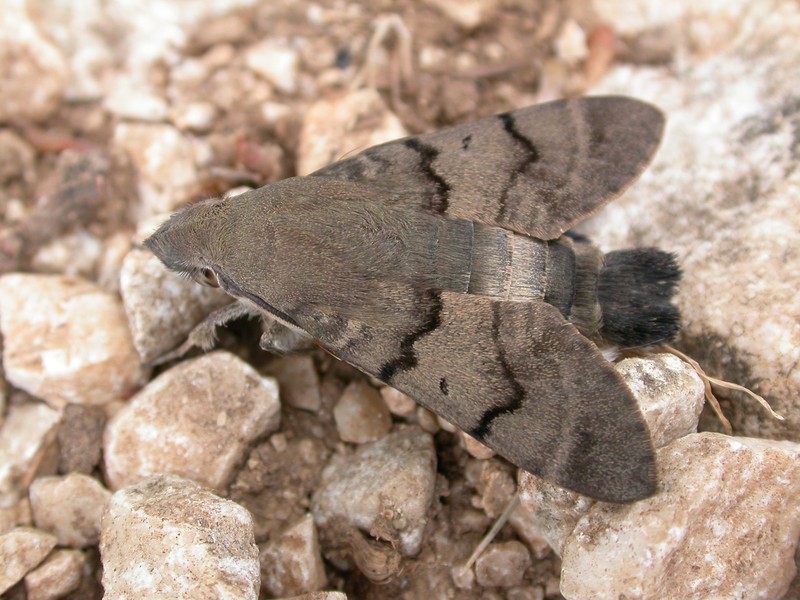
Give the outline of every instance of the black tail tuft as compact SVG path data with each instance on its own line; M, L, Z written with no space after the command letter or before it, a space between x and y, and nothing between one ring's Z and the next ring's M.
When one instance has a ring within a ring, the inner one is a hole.
M674 255L652 248L641 248L612 252L605 255L605 264L599 275L597 293L602 312L603 324L600 333L605 340L628 348L651 345L672 340L680 329L680 315L678 309L671 302L681 277L681 272Z

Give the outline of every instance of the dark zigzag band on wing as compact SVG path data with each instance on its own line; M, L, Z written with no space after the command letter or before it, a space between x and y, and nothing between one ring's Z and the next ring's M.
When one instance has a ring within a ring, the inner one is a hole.
M436 189L436 196L430 200L430 206L431 210L439 214L444 214L447 210L449 206L449 201L450 185L434 170L433 163L439 154L439 150L429 145L422 143L416 138L410 138L404 142L405 146L417 153L420 157L420 168L427 178L432 181Z
M492 307L493 318L492 323L492 338L502 371L503 379L511 386L510 395L502 399L504 403L493 407L482 414L479 424L469 432L471 436L479 440L484 439L488 433L494 420L501 415L511 413L521 408L525 394L525 389L516 379L507 359L504 348L500 339L500 325L501 317L499 311L499 305L495 303Z
M516 184L517 180L527 167L540 159L540 154L538 150L531 140L520 132L517 128L514 116L510 113L504 113L496 116L502 123L505 131L520 145L525 149L526 156L515 168L511 170L511 176L509 182L504 188L501 196L498 200L499 207L498 212L498 219L502 220L506 216L508 195L510 191Z
M400 355L393 358L383 364L378 372L378 378L386 383L391 383L392 378L400 371L404 371L414 368L418 363L418 357L414 345L418 340L436 330L441 324L441 318L443 307L441 292L433 290L426 290L418 295L417 306L424 307L425 311L421 319L420 325L404 336L400 344Z

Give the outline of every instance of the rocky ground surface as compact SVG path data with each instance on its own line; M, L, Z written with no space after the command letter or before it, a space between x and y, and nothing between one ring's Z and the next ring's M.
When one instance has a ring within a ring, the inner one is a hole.
M800 595L795 561L800 528L800 284L800 7L791 1L704 1L409 0L394 2L236 0L134 3L127 0L10 0L0 13L0 327L4 343L0 418L0 596L15 599L170 598L480 598L520 600L604 598L795 598ZM694 370L673 355L658 353L624 359L617 367L640 403L658 449L659 493L626 507L591 501L522 472L390 387L381 386L320 351L276 357L258 350L261 323L243 320L220 332L219 350L152 368L151 361L180 344L194 325L228 297L168 273L140 243L171 211L201 198L239 191L312 170L373 144L560 97L615 92L649 100L668 114L667 133L656 161L635 187L580 228L605 249L654 244L677 254L685 272L679 300L685 324L678 345L713 374L763 394L786 419L780 422L743 395L719 393L735 434L729 437L703 404L703 385ZM518 491L522 502L473 565L466 560Z

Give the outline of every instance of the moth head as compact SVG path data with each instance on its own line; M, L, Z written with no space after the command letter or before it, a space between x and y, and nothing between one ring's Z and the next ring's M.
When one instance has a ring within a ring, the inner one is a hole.
M227 215L225 199L212 199L195 204L176 213L156 230L144 243L170 270L178 272L205 286L214 287L220 286L218 273L224 250Z

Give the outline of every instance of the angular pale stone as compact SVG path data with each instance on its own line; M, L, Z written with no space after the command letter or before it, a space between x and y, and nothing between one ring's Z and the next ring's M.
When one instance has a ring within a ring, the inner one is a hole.
M217 114L216 107L210 102L197 101L189 103L174 110L173 120L180 129L203 133L210 131L213 126Z
M0 277L0 328L4 337L3 360L7 379L13 384L59 408L68 403L103 404L121 398L144 382L147 374L140 365L138 356L133 345L122 305L118 298L86 281L58 276L22 274L13 273Z
M157 476L115 493L104 516L100 546L103 568L103 583L106 598L213 598L222 600L257 599L259 589L258 549L254 542L252 518L244 508L192 482L171 476Z
M262 587L274 598L319 591L324 587L327 580L321 555L316 527L312 516L308 514L276 538L263 546L259 554L259 560L261 567Z
M87 562L83 552L76 550L63 550L59 549L52 552L39 567L27 574L24 579L27 596L27 600L57 600L76 590L80 583L83 572Z
M402 417L409 417L416 411L417 405L415 401L409 396L390 386L383 386L380 390L381 396L392 414Z
M68 76L68 69L62 52L41 33L36 23L31 20L31 13L24 2L5 3L0 14L0 98L4 99L0 105L0 122L16 121L22 123L33 121L43 121L57 109L62 99Z
M36 252L31 261L31 270L47 273L59 273L65 276L90 278L96 270L103 248L101 240L82 229L57 237L44 245Z
M103 105L106 110L121 119L158 123L166 119L168 112L168 106L166 100L155 91L148 89L150 87L146 81L142 81L136 77L131 77L124 73L120 73L113 83L105 98Z
M547 556L551 551L550 545L539 530L538 523L534 515L529 508L527 504L520 503L512 513L509 518L509 523L517 535L526 545L535 559L541 559Z
M794 554L800 537L800 445L788 442L729 437L713 433L688 435L657 451L660 476L658 495L624 507L599 502L581 519L563 546L561 591L566 598L608 597L647 598L661 597L666 588L675 598L782 598L795 574Z
M663 446L689 433L696 432L699 416L705 403L703 383L692 367L674 355L660 354L644 358L632 358L621 361L616 367L637 401L650 431L653 444L656 448Z
M248 68L262 76L281 92L289 94L294 93L297 85L298 57L297 51L286 44L282 44L272 40L265 40L252 46L245 51L245 63Z
M141 359L145 363L154 360L183 343L193 327L214 310L230 303L230 297L220 289L201 286L168 270L154 254L142 248L135 248L125 256L120 275L120 291L130 326L133 342Z
M574 64L586 58L588 52L587 47L587 37L586 33L578 23L572 19L568 19L563 25L559 34L555 42L555 50L557 55L562 62L569 64Z
M438 9L447 17L457 24L466 29L471 30L490 19L496 9L498 4L497 0L424 0L425 3Z
M82 548L98 544L100 533L100 518L112 494L95 479L83 474L74 473L64 476L54 476L38 478L31 485L29 494L35 525L40 529L56 536L61 547Z
M13 508L27 491L30 484L37 474L49 474L55 472L57 465L57 446L56 442L59 419L59 413L41 402L11 405L0 430L0 508L7 509Z
M321 404L319 376L313 362L313 358L309 355L289 355L272 360L263 370L264 373L275 377L280 385L282 402L289 406L313 412L319 409Z
M486 460L496 455L496 452L483 444L465 432L462 432L461 437L465 450L472 456L480 460Z
M483 587L509 587L519 585L522 581L525 571L531 563L529 552L523 544L517 541L490 544L478 559L475 564L476 581Z
M19 581L29 572L39 565L56 545L57 541L54 536L30 527L20 527L0 536L0 577L0 595Z
M137 169L139 177L139 194L143 204L142 218L173 211L189 199L198 179L191 142L183 133L173 126L164 124L130 123L121 122L116 127L112 143L118 149L127 152Z
M249 365L229 352L217 351L180 364L162 374L150 383L113 417L106 429L104 443L107 481L113 490L142 480L150 474L167 473L189 478L220 491L225 487L251 442L276 430L281 417L277 383L271 378L263 377Z
M340 437L343 441L361 444L374 441L381 438L391 430L392 424L390 413L379 392L365 381L355 380L347 386L333 409L333 414Z
M65 58L68 63L66 70L68 77L65 98L72 103L96 101L104 95L112 75L111 70L116 69L114 75L119 73L120 67L113 43L109 43L109 34L113 31L119 31L120 23L115 23L110 18L109 6L104 4L102 0L85 0L79 3L57 0L48 4L46 12L36 12L36 24L46 36L64 50Z
M595 501L555 485L527 472L519 470L519 491L521 503L535 527L537 533L541 535L559 556L563 553L563 546L580 518L587 513Z
M317 101L307 112L301 132L298 153L298 175L306 175L337 160L356 149L364 149L389 140L405 137L407 133L399 120L386 106L376 91L370 88L352 92L342 97Z
M431 436L414 427L405 427L375 442L362 445L350 456L336 455L323 472L322 480L312 499L313 515L318 526L323 527L342 518L349 524L379 538L399 543L400 550L409 557L419 551L433 496L436 477L436 457Z

